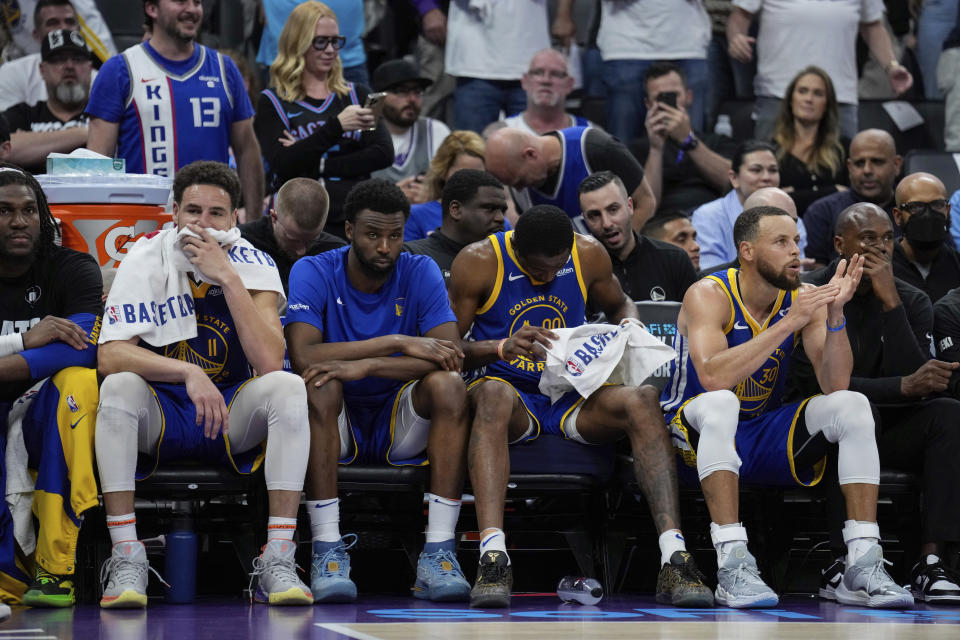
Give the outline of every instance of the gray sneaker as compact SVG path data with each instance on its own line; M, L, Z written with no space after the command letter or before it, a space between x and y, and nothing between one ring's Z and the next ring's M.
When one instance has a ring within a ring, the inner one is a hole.
M253 559L253 571L250 575L251 588L254 580L258 579L257 591L252 594L254 600L274 605L313 605L313 596L309 588L298 578L295 560L296 545L293 541L278 539L268 541L259 557Z
M715 594L715 599L717 604L733 608L750 608L773 607L779 603L779 596L761 579L755 558L749 552L745 543L739 543L732 548L724 562L718 569L718 584Z
M873 544L868 551L851 566L846 567L843 578L835 592L839 603L877 608L903 608L913 606L915 601L909 590L897 584L889 575L883 565L891 563L883 558L881 545Z
M10 606L4 603L0 603L0 622L4 621L10 617L12 612Z
M149 566L144 544L138 541L124 541L113 545L111 557L103 564L101 571L101 584L105 585L100 603L102 608L144 608L147 604L147 587L149 572L154 570Z

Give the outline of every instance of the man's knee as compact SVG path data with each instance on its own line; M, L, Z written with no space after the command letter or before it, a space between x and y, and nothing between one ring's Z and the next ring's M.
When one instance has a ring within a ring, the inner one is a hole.
M810 426L819 427L828 441L833 442L838 442L843 438L868 438L875 441L875 425L873 412L869 400L862 393L846 390L840 390L814 399L818 405L815 415L822 425L810 425L810 412L809 407L807 412L808 430Z
M928 431L924 436L930 445L941 449L945 448L953 452L960 452L960 414L960 400L952 398L936 398L924 402L924 411L929 413Z
M659 394L653 386L643 385L639 387L624 387L624 411L627 418L627 427L630 432L638 432L646 434L652 431L666 433L662 412L659 403Z
M435 409L440 407L456 413L465 414L467 405L466 388L459 373L452 371L434 371L423 377L417 384L431 408Z
M136 415L142 407L144 393L148 388L147 383L144 378L133 372L120 372L106 376L100 386L99 402L100 408L120 409Z
M289 435L302 433L307 434L309 430L307 422L303 419L307 411L307 391L303 380L300 376L284 371L275 371L259 377L257 387L265 403L269 403L273 408L278 418L276 425Z
M512 415L517 397L516 392L508 385L495 380L484 380L472 388L469 393L469 401L474 413L473 427L488 430L506 431Z
M684 408L683 415L694 428L702 434L707 430L716 431L721 430L732 439L735 435L738 422L740 407L739 398L732 392L728 390L719 390L704 393L698 396Z
M318 387L314 385L315 379L306 382L307 403L309 411L311 427L321 426L318 422L327 422L331 419L335 422L343 402L343 384L338 380L331 380Z

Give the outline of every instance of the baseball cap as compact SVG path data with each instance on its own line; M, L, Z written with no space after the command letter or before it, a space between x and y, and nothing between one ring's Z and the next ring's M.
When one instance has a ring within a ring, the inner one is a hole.
M49 32L43 39L41 45L41 60L46 61L51 57L61 52L72 52L81 54L92 60L92 55L90 50L86 44L83 36L79 30L60 29Z
M397 59L384 62L375 69L372 83L375 91L385 91L404 83L413 82L418 83L422 87L426 87L434 83L431 79L421 75L417 66L403 59Z

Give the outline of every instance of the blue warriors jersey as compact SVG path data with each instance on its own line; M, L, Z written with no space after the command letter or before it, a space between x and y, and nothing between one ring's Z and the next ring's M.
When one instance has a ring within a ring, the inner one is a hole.
M221 287L207 283L198 284L190 280L191 292L195 309L197 328L197 337L163 346L155 347L141 340L140 346L166 357L188 362L200 366L214 384L221 388L242 382L250 378L252 374Z
M591 172L587 162L585 148L585 133L590 127L578 126L557 131L562 141L562 156L555 188L552 193L543 193L532 187L528 188L530 199L533 205L547 204L559 207L573 220L576 230L582 233L589 233L582 220L578 189L580 184Z
M796 341L795 332L777 346L762 366L733 389L740 402L740 421L747 420L777 409L782 405L783 390L788 366ZM778 321L786 315L796 292L781 290L778 295L768 318L760 322L751 317L742 300L738 284L738 270L732 268L706 276L721 287L730 301L730 316L724 328L728 347L732 348L747 342ZM674 412L686 401L706 391L698 379L695 368L690 360L688 338L677 331L674 337L673 346L677 355L670 369L670 375L661 397L661 406L666 413Z
M475 316L471 334L473 340L499 340L512 335L525 325L540 326L551 330L579 326L585 322L586 288L583 278L575 240L568 261L551 282L543 283L535 280L519 265L511 243L513 232L507 231L488 236L497 257L497 273L490 298L482 303ZM539 393L538 387L544 364L524 357L519 357L509 362L497 361L488 365L478 373L484 376L502 378L522 392Z
M324 343L360 341L388 335L422 336L439 325L457 320L450 307L442 275L436 263L428 256L400 253L390 276L376 293L364 293L352 287L347 272L347 259L351 248L347 246L300 259L293 266L289 280L289 299L285 324L304 322L321 330ZM344 383L344 397L349 404L379 406L394 394L403 382L372 376Z

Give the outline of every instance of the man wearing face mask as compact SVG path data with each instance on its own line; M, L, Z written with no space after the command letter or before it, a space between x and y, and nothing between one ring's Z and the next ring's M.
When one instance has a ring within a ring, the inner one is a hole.
M934 303L951 289L960 286L960 254L946 242L948 235L950 210L945 187L937 177L928 173L918 172L905 177L896 190L896 205L894 209L894 219L903 232L903 238L894 245L893 264L895 276L924 291Z

